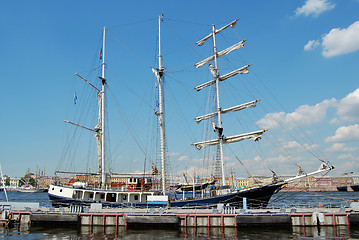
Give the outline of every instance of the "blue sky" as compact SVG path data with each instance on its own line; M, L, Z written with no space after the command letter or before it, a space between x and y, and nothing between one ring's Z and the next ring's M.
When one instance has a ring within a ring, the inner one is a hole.
M99 65L99 54L103 26L109 28L106 53L108 70L108 80L111 93L116 96L115 113L110 117L116 117L120 120L109 120L114 130L111 134L110 164L114 172L130 172L143 170L145 155L141 149L147 152L147 169L151 165L154 140L150 124L153 116L153 96L155 89L155 80L149 67L156 67L157 29L157 19L160 14L164 14L162 35L164 63L167 71L168 91L166 97L167 117L166 121L168 147L173 172L177 174L197 168L197 173L209 168L210 163L203 163L203 154L189 145L193 142L203 140L202 127L191 120L204 111L207 97L204 90L198 93L192 89L197 85L208 81L210 77L207 67L196 70L193 64L209 56L211 49L209 44L198 48L194 43L209 33L213 23L218 28L238 18L237 26L218 36L218 49L223 49L243 39L247 39L245 47L228 56L219 66L225 74L231 68L252 64L249 74L238 78L232 82L223 84L223 104L227 107L256 99L261 99L256 108L234 114L234 120L225 115L223 122L226 136L264 128L269 130L259 144L248 141L231 146L226 152L227 174L230 168L237 175L245 175L245 169L254 174L270 175L269 167L281 175L296 174L295 164L301 165L307 172L315 170L319 165L318 158L330 161L336 168L330 175L339 175L350 171L359 172L359 80L358 76L359 48L359 0L314 0L242 1L233 1L134 1L125 3L121 1L1 1L0 27L1 73L1 113L0 123L3 128L0 144L1 148L0 162L5 174L12 176L23 176L28 168L34 173L37 166L49 175L59 167L87 169L96 169L96 146L91 142L79 143L79 151L67 160L64 151L72 126L66 126L63 119L76 120L85 116L81 111L87 111L86 116L96 112L87 110L85 104L96 100L80 79L74 77L74 72L90 78L93 83L98 79L89 73ZM78 96L77 105L72 104L75 90ZM235 156L248 166L244 169ZM121 122L121 115L126 116L127 121Z

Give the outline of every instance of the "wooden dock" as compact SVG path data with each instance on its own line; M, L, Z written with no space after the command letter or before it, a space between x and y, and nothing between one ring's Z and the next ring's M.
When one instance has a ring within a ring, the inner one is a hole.
M355 211L348 209L344 212L339 212L343 209L331 209L323 208L321 209L297 209L296 212L290 212L289 208L287 213L280 209L252 210L247 213L242 213L238 210L232 213L215 213L210 209L176 209L158 210L154 212L147 209L99 209L95 211L72 213L65 209L61 211L52 209L38 209L35 211L11 211L13 220L21 224L65 224L87 226L122 226L129 227L141 225L169 227L231 227L260 226L280 225L285 226L346 226L359 224L359 211Z

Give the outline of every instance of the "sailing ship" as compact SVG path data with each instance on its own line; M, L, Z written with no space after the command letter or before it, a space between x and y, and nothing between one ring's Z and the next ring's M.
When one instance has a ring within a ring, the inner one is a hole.
M223 136L222 115L228 113L239 111L248 108L254 108L259 100L255 100L228 108L222 108L221 104L219 91L220 83L239 74L247 74L249 71L250 64L237 69L224 75L220 75L217 59L243 47L246 40L243 40L221 51L217 52L216 41L216 35L229 27L234 28L238 20L237 19L218 29L217 30L213 24L211 33L202 39L196 42L196 46L202 46L208 40L212 38L213 48L213 54L207 58L195 64L197 69L208 64L213 79L196 87L195 90L199 91L206 87L215 86L215 98L216 111L195 118L197 124L204 120L209 120L216 119L217 124L211 120L211 125L213 129L217 134L217 138L191 144L199 150L204 147L216 146L218 155L216 159L215 168L215 176L217 179L211 183L197 184L193 184L192 191L189 185L180 186L183 192L187 190L193 192L207 188L211 189L207 196L196 198L194 193L192 200L183 200L184 197L178 201L171 203L171 206L183 207L194 206L215 206L219 203L228 204L238 207L243 207L244 201L249 206L254 208L259 207L266 207L272 195L283 187L288 183L302 179L312 175L328 172L333 168L329 162L323 162L317 171L310 173L304 173L300 167L299 176L285 180L280 181L273 171L273 177L271 183L243 189L237 189L232 186L226 184L225 167L223 145L239 142L245 140L250 140L259 141L267 129L231 136Z
M222 114L238 111L247 108L255 107L258 100L253 101L225 109L221 107L220 102L219 87L220 83L238 74L247 74L250 64L224 75L220 75L217 62L217 58L224 56L244 46L244 40L222 51L217 52L215 36L229 27L234 27L238 19L217 30L212 25L212 31L209 35L197 42L197 46L201 46L212 37L214 50L212 56L196 64L197 68L208 65L214 79L195 88L198 91L208 86L215 85L216 89L216 99L217 111L195 118L197 122L217 118L217 124L212 122L213 129L217 132L217 138L191 144L198 149L210 146L217 146L219 154L217 172L220 177L214 181L196 186L179 186L173 189L179 194L170 191L166 166L166 152L164 120L163 85L165 70L162 66L161 45L161 26L162 16L158 18L159 40L158 67L152 69L158 84L158 97L159 109L156 113L159 123L161 144L160 149L161 167L160 171L161 177L161 189L142 189L135 191L128 189L115 190L109 189L106 183L105 162L105 103L105 86L107 82L105 75L105 37L106 29L103 30L102 59L101 89L92 86L98 94L99 110L98 124L94 129L85 128L95 133L98 146L98 173L101 177L99 188L90 188L84 183L77 183L69 186L53 183L49 186L48 194L53 206L67 206L73 204L88 205L92 203L100 203L104 206L115 207L156 207L160 206L179 207L194 207L205 208L214 207L218 204L230 204L231 206L242 207L244 202L250 207L266 207L272 195L288 183L302 179L315 174L326 173L333 168L329 162L323 162L316 172L308 173L301 172L297 177L279 181L275 174L271 183L254 187L242 189L237 189L232 186L226 185L224 160L223 145L249 139L258 141L267 130L260 130L228 137L224 136L221 118ZM190 198L185 192L193 189L193 194ZM83 126L67 121L69 123L82 127ZM200 190L200 194L195 193Z
M100 183L98 187L94 188L88 187L88 183L77 181L69 186L56 182L49 184L48 194L53 206L85 205L89 205L92 203L102 203L107 206L141 206L147 204L154 195L153 202L155 204L164 201L167 205L167 196L157 196L159 191L148 191L141 188L141 191L131 189L127 190L114 190L108 189L107 180L106 182L105 162L106 158L105 153L105 97L106 89L105 87L107 83L105 73L105 43L106 29L104 26L103 31L103 37L101 53L102 65L101 63L102 73L99 78L101 82L101 89L99 89L84 78L77 74L82 79L92 87L97 93L99 110L98 111L98 124L92 129L67 120L64 121L76 126L94 132L97 143L98 157L98 171L97 173L100 177ZM145 176L142 180L145 182L146 178ZM130 177L129 179L134 179Z

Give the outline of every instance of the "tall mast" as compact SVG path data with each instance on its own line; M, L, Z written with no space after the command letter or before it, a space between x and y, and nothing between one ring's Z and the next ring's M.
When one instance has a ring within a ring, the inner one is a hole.
M164 104L163 83L164 79L163 76L164 72L164 68L162 66L161 44L161 26L162 16L159 16L158 20L159 36L159 45L158 64L159 64L157 69L152 69L153 72L157 79L158 83L159 105L159 112L154 113L158 116L158 117L160 129L160 140L161 144L160 148L161 170L161 175L162 181L161 180L163 196L164 195L166 194L166 178L165 180L166 175L165 160L166 156L165 149L165 131L164 110Z
M101 101L102 107L101 105L102 110L101 117L101 130L102 128L101 137L102 146L101 151L101 160L102 158L101 165L101 187L105 187L106 182L105 167L105 86L106 82L105 77L105 35L106 29L104 26L103 31L103 37L102 58L102 66L101 87Z
M217 125L212 122L212 126L217 133L217 138L194 143L193 144L198 150L205 146L218 146L219 163L220 167L216 167L216 172L220 168L220 174L222 178L222 184L225 185L225 175L224 160L223 145L225 144L237 142L248 139L258 141L266 130L260 130L252 132L231 136L224 136L221 119L221 115L227 113L243 110L243 109L255 107L258 100L256 100L231 107L226 109L221 107L219 93L219 82L225 80L238 74L247 74L250 64L223 75L219 74L217 63L217 59L226 55L233 51L244 47L244 42L247 40L243 40L219 52L217 52L215 35L230 27L234 27L239 19L237 19L219 29L216 30L214 25L212 25L212 32L208 35L195 43L199 46L202 46L208 39L213 38L213 55L195 64L196 68L199 68L213 61L215 65L209 64L209 68L214 79L207 82L194 88L198 91L205 87L210 86L215 84L216 94L217 110L212 113L197 117L194 119L199 123L203 120L209 119L215 117L218 119Z
M166 172L165 165L165 140L164 117L163 90L163 79L164 81L163 74L162 60L161 49L161 24L162 18L163 17L159 16L159 21L158 25L159 29L159 53L158 57L159 63L158 71L159 95L159 108L160 112L158 116L159 116L160 131L161 147L161 168L162 186L162 190L164 196L166 193L166 187L165 170Z
M219 95L219 78L217 62L217 53L215 37L215 25L212 25L213 48L214 54L214 58L215 70L216 74L215 75L216 91L217 107L217 113L218 123L217 121L218 127L217 132L218 136L219 146L218 144L220 154L219 158L221 168L222 184L223 185L225 185L225 176L223 150L222 126L221 125L221 111Z

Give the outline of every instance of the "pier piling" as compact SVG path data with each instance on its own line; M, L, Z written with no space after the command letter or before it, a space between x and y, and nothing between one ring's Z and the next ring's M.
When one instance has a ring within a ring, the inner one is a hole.
M97 209L93 211L79 212L69 208L66 208L61 211L52 209L37 209L30 211L6 210L10 213L13 220L21 224L76 224L84 226L133 226L137 225L158 226L197 227L232 227L255 226L281 225L284 226L340 226L359 225L359 212L352 209L343 212L338 209L298 209L284 213L280 209L252 210L248 213L244 213L238 209L232 213L215 213L210 209L167 209L164 211L150 211L146 209Z

